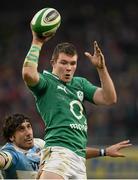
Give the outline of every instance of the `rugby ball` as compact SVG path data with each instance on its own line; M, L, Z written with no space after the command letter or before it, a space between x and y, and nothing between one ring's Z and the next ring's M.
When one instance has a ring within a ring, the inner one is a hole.
M45 36L44 37L48 35L48 34L55 33L59 27L61 22L61 18L60 14L56 9L52 8L46 8L42 9L35 14L31 22L31 27L33 31L37 33L37 35L41 36Z

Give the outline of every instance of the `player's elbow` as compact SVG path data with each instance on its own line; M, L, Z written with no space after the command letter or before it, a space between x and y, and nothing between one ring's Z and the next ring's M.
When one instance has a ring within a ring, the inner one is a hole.
M117 103L117 96L114 96L110 98L106 101L106 105L112 105Z
M23 80L26 82L27 81L32 78L32 76L30 72L29 72L27 68L23 68L22 73Z
M39 76L37 72L32 71L28 68L23 68L22 73L23 80L27 83L25 84L32 85L33 85L37 83L39 79Z
M112 104L116 104L117 102L117 94L115 92L112 98Z
M112 104L116 104L117 102L117 96L113 98Z

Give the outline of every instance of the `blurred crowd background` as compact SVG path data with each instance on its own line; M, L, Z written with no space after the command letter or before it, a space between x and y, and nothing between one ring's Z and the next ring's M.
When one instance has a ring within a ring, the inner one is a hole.
M68 1L64 0L48 0L46 1L42 0L6 1L1 2L0 11L0 93L0 118L1 128L4 117L11 113L24 113L31 117L34 129L35 129L35 136L39 137L43 137L44 133L44 125L39 115L36 111L34 99L26 87L22 79L21 70L22 72L22 65L31 43L32 37L30 29L30 22L34 14L39 10L46 7L52 7L57 9L60 13L62 17L61 25L56 34L42 49L39 65L39 70L47 69L51 70L50 61L53 50L56 44L64 41L71 42L77 47L79 54L78 68L76 74L78 76L82 76L88 78L93 84L98 85L100 84L97 72L84 55L85 51L93 52L93 41L96 40L103 51L108 69L117 90L118 100L117 104L109 107L98 107L89 103L85 103L88 119L89 126L88 131L89 144L92 145L112 144L121 140L130 139L133 144L137 145L138 133L138 98L137 94L138 90L138 25L138 1L127 1L95 0L72 0ZM4 143L3 139L1 134L0 139L1 146Z

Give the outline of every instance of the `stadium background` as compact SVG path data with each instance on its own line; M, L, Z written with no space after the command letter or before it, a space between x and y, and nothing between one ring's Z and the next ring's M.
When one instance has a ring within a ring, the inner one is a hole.
M89 51L93 50L93 41L97 40L105 56L108 69L115 84L118 96L118 100L117 104L110 107L97 107L88 103L85 104L88 116L88 121L89 127L88 132L89 140L88 144L91 146L106 146L125 139L130 139L134 146L125 153L129 156L125 159L116 160L108 158L104 160L100 158L88 161L88 178L119 178L123 177L127 178L138 178L138 162L136 145L138 145L138 99L137 95L138 89L138 74L137 76L138 68L138 24L138 1L125 1L115 0L117 1L103 0L98 1L94 0L72 0L68 1L64 0L55 0L49 1L40 0L8 1L6 0L1 2L0 9L0 94L0 122L2 127L3 118L6 114L18 112L28 114L33 120L33 124L35 131L35 136L39 137L43 137L44 131L44 126L39 115L36 112L34 101L32 96L25 86L21 76L22 64L31 42L31 33L29 24L34 14L39 10L45 7L52 7L57 9L60 13L62 17L62 23L54 38L47 43L43 48L41 55L39 66L40 71L45 67L50 69L49 59L56 44L62 41L68 41L74 43L78 49L79 55L78 69L76 75L87 77L92 83L99 85L99 80L96 70L91 66L89 61L84 57L84 51L88 50ZM0 144L3 145L4 141L1 134L0 139ZM110 176L108 172L116 172L111 174Z

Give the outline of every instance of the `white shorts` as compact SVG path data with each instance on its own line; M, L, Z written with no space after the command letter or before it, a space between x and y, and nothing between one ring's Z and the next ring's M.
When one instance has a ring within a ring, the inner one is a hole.
M77 155L77 154L70 150L66 148L62 147L55 146L53 147L49 147L43 150L42 151L40 170L41 172L44 171L52 172L57 174L61 176L65 179L80 179L78 180L84 179L82 180L87 179L86 173L85 158L82 157Z

